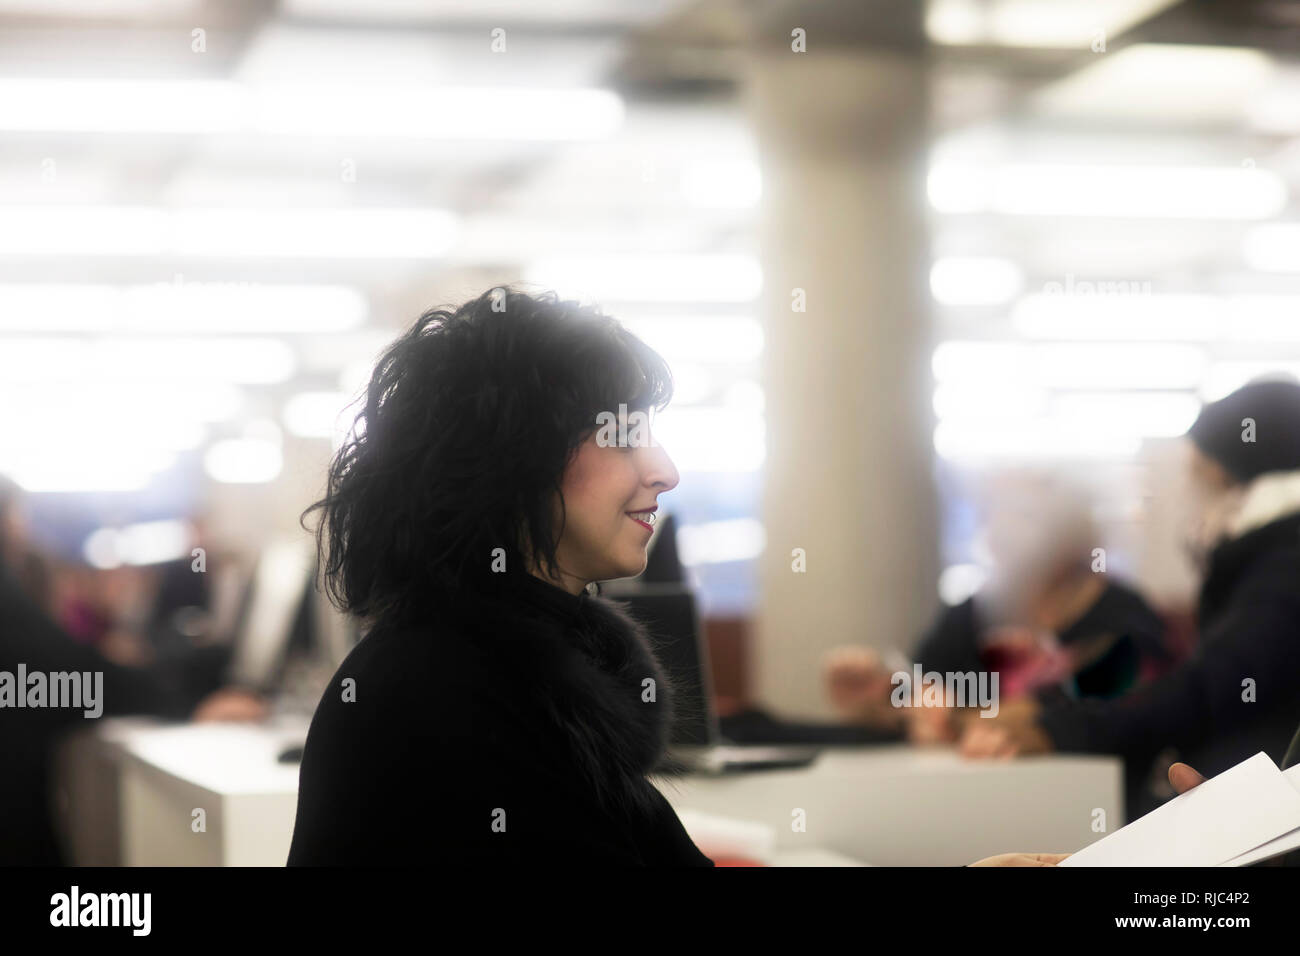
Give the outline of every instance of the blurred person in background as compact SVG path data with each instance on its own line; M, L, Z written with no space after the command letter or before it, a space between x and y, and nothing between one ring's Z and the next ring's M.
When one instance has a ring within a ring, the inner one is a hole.
M970 721L961 746L970 756L1003 756L1054 751L1122 754L1129 767L1139 766L1167 748L1204 775L1214 776L1262 750L1280 765L1300 723L1300 382L1271 380L1251 382L1219 401L1206 404L1188 433L1188 477L1191 488L1187 545L1203 574L1197 610L1198 646L1191 657L1154 682L1118 700L1063 702L990 720Z
M1161 618L1136 591L1099 569L1094 552L1099 536L1091 515L1091 500L1075 485L1045 471L1000 473L986 487L986 514L980 548L986 579L971 597L943 609L912 655L926 673L998 673L1000 707L1014 711L1024 697L1039 703L1070 698L1111 698L1124 694L1167 663ZM839 716L846 721L900 730L914 743L948 743L958 739L962 714L954 708L891 706L892 672L911 669L912 662L893 661L898 667L887 667L875 650L856 646L837 649L827 656L825 670L828 695Z
M182 556L154 566L156 580L143 627L150 653L156 660L176 668L189 692L199 697L215 691L227 681L238 638L237 629L247 608L251 570L233 542L221 537L206 508L189 520L189 540ZM202 549L204 573L195 573L195 549Z
M56 609L56 621L65 633L80 643L95 646L99 645L109 630L111 622L109 612L102 599L101 572L80 561L65 563L56 573L55 601Z
M81 561L56 563L52 575L51 598L47 606L50 614L63 631L79 643L91 646L114 662L131 666L144 666L151 662L151 657L139 618L147 598L149 572L144 568L125 565L112 568L95 568ZM35 549L28 547L29 553L37 553Z
M0 475L0 672L16 675L21 664L27 674L102 673L102 716L144 714L179 720L189 716L197 720L257 719L264 715L264 704L240 692L218 691L198 703L156 671L116 663L62 630L38 600L34 601L13 569L27 567L29 544L19 502L20 488ZM51 767L59 736L90 721L81 708L0 706L0 866L31 865L60 865L64 862L51 815ZM25 694L28 688L16 687L17 693Z

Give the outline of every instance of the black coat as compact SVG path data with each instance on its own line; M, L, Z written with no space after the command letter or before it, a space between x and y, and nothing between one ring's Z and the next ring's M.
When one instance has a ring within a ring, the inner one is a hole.
M1040 720L1058 750L1122 753L1132 767L1148 762L1163 748L1174 747L1180 758L1208 777L1217 774L1262 750L1280 765L1300 718L1300 513L1278 519L1221 544L1212 551L1198 606L1199 642L1195 654L1158 680L1118 701L1086 701L1045 711ZM1243 700L1243 681L1254 680L1255 701Z
M600 597L574 596L528 575L502 575L493 593L448 595L420 622L376 626L341 664L314 715L302 758L297 816L288 865L713 865L691 842L670 805L646 778L665 747L671 720L670 691L642 630L616 606ZM646 679L654 681L654 700L644 700Z

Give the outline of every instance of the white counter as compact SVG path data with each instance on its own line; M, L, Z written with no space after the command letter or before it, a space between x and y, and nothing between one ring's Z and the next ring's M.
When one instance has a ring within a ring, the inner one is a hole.
M995 853L1018 851L1074 851L1104 835L1090 831L1094 808L1105 809L1110 830L1122 824L1122 772L1116 758L1053 756L1002 762L966 762L953 753L891 747L826 751L811 768L656 781L673 806L770 825L776 831L775 865L961 865ZM287 858L296 810L298 765L277 763L279 753L305 739L308 720L282 720L266 725L227 724L165 725L146 719L106 719L68 741L59 759L60 820L76 864L282 866ZM803 810L807 832L792 830L792 812ZM206 812L206 830L194 832L195 809Z
M827 749L810 768L710 777L693 776L657 783L677 810L690 809L766 825L775 831L777 853L824 849L875 865L963 865L993 854L1009 852L1072 852L1106 835L1091 830L1095 808L1104 809L1108 830L1123 825L1122 764L1117 757L1055 755L1003 761L968 761L949 749L929 750L892 745L871 748ZM795 810L802 810L807 832L793 830Z

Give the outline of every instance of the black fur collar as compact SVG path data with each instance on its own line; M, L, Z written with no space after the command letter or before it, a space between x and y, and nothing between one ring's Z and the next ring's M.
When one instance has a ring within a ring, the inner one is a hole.
M644 777L659 763L667 745L672 723L673 689L655 654L653 638L618 605L607 599L585 593L573 595L529 575L506 575L489 593L468 597L462 592L455 603L465 610L475 639L497 649L492 662L502 675L504 689L527 688L528 712L540 714L563 730L575 761L598 802L609 809L644 810L654 794Z

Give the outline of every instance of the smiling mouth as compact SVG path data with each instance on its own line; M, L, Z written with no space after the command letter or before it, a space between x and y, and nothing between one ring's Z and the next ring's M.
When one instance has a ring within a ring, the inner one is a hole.
M656 512L652 510L650 511L627 512L628 516L637 523L648 530L653 531L653 526L656 519Z

